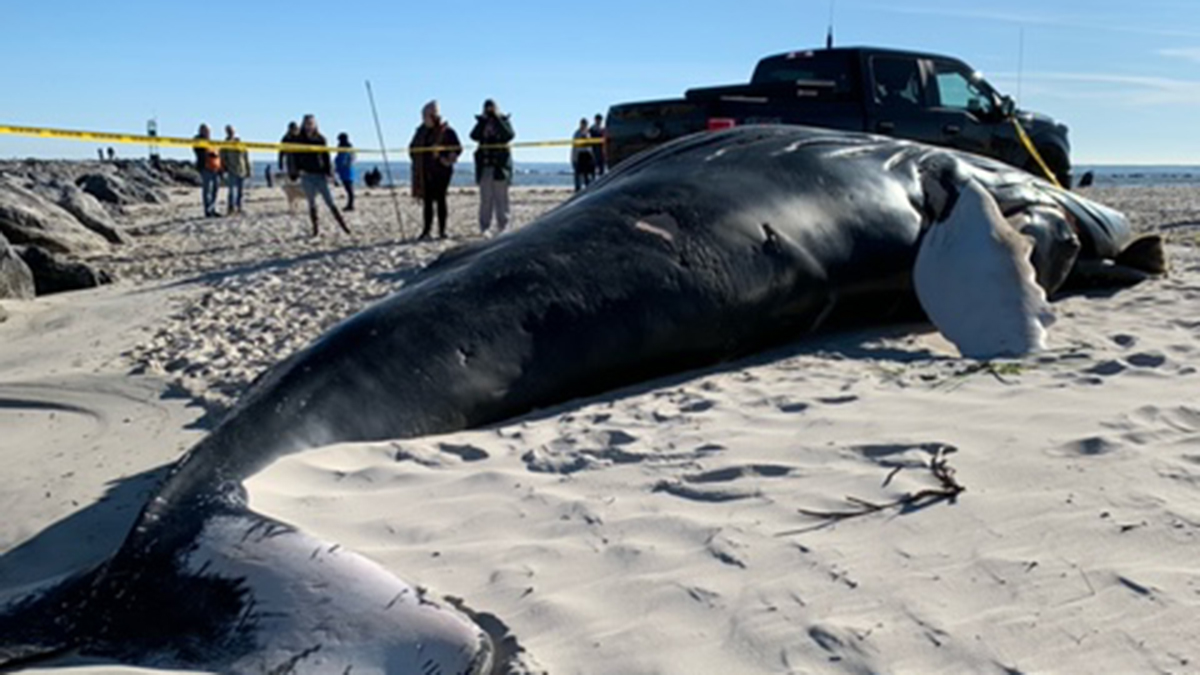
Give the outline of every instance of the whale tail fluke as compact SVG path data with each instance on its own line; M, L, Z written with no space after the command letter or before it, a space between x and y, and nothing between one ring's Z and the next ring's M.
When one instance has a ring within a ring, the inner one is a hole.
M0 597L0 672L7 672L27 667L46 660L58 657L76 650L84 640L82 621L82 613L100 572L98 567L56 581L40 584L35 588L24 587L13 592L7 597Z
M74 577L11 593L12 602L0 597L0 671L17 669L63 655L117 660L135 665L214 669L230 673L389 672L486 674L492 672L495 653L490 637L462 612L417 587L408 585L372 561L332 543L303 534L288 525L246 510L222 509L208 513L178 541L170 541L163 551L136 539L103 564Z

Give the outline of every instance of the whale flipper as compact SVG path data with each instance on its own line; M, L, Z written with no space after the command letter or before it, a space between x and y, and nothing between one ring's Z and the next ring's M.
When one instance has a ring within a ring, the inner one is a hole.
M913 272L914 286L919 302L931 321L945 337L955 344L963 356L980 359L1027 354L1045 348L1045 329L1055 320L1043 289L1038 285L1034 268L1029 259L1034 245L1007 222L993 197L974 178L960 176L952 185L943 176L937 183L946 192L939 212L921 242Z

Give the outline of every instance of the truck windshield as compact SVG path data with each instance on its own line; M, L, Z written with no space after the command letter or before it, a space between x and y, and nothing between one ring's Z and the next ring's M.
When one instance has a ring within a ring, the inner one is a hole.
M995 111L996 97L991 87L976 74L966 69L962 65L943 61L934 61L937 102L939 107L965 110L976 114L989 115Z
M828 87L836 94L849 94L854 91L855 81L852 74L855 70L848 54L841 52L817 51L804 51L766 58L759 62L751 78L751 84L805 83Z

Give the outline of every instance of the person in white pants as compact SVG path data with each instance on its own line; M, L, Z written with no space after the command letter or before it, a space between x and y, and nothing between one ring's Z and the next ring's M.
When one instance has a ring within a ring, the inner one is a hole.
M515 136L509 115L501 114L494 100L489 99L484 102L482 115L476 116L476 123L470 135L471 139L480 144L474 155L476 179L480 192L479 224L481 234L488 234L494 215L497 233L505 231L509 220L509 208L508 189L512 179L513 169L511 151L508 145Z

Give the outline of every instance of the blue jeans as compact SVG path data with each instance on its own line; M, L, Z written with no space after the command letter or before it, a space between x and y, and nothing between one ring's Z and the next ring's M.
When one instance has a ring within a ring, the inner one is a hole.
M228 195L228 212L232 214L235 210L240 213L242 209L242 201L245 178L241 176L231 173L227 173Z
M216 213L215 208L219 183L219 176L216 172L205 170L200 171L202 182L202 197L205 216L211 215Z

